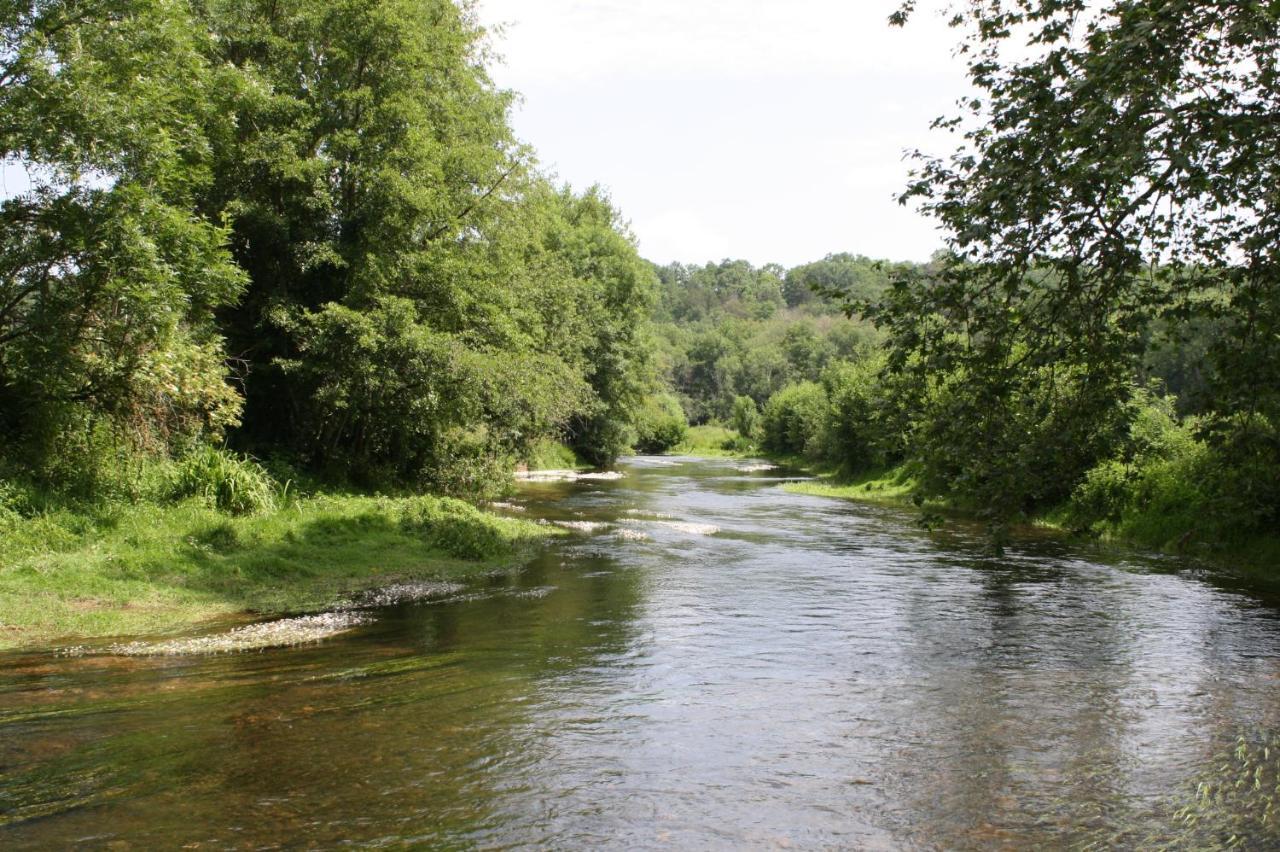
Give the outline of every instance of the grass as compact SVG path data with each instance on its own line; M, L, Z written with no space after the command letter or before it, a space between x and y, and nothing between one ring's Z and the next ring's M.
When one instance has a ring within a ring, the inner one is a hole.
M747 458L759 455L758 449L748 441L744 441L735 430L717 425L701 425L690 427L684 440L669 450L666 454L729 458Z
M801 482L787 483L783 487L787 492L816 496L837 498L892 505L912 505L911 497L916 487L916 481L903 466L870 471L849 479L840 478L831 473L820 474L819 479Z
M535 542L559 532L555 528L489 514L459 501L432 497L398 498L330 495L305 498L270 512L235 516L194 498L175 503L108 504L93 510L51 510L26 518L7 520L0 532L0 648L46 645L51 642L168 631L220 616L249 612L268 614L314 611L354 592L404 579L454 579L514 563Z
M576 470L589 469L590 465L584 464L571 447L561 443L547 439L543 439L535 444L530 451L529 458L525 460L529 470L535 471L542 470Z

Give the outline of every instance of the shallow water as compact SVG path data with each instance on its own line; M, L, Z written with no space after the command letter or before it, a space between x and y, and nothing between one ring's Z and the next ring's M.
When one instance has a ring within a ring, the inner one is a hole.
M1278 842L1264 813L1275 797L1269 767L1261 785L1202 804L1192 825L1176 812L1195 798L1196 783L1256 769L1228 755L1239 738L1260 748L1280 726L1280 608L1265 591L1168 561L1111 561L1049 541L1022 541L1001 558L986 556L979 536L959 527L931 535L915 527L911 513L783 493L784 471L739 471L742 462L636 458L623 479L522 484L521 516L576 523L567 538L521 571L490 577L446 599L377 607L368 623L319 644L220 656L131 658L102 654L68 658L49 653L0 656L0 847L249 848L320 846L795 848L964 848L1217 843L1234 831L1255 848Z

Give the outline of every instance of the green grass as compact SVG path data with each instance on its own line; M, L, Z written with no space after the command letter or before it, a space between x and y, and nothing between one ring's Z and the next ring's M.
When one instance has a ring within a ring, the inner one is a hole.
M233 516L197 498L169 504L108 504L94 510L51 510L28 518L8 519L0 531L0 648L37 645L81 639L172 630L211 618L245 612L268 613L301 612L322 608L345 595L396 580L457 578L515 563L533 543L558 532L555 528L489 514L459 501L430 497L316 496L267 513Z
M848 479L840 478L832 473L820 474L817 480L784 484L783 489L789 492L814 496L829 497L892 505L912 505L911 497L916 487L915 481L905 467L890 468L870 471Z
M690 427L684 440L669 450L667 454L709 457L744 458L760 455L758 449L753 445L743 440L735 430L717 425L701 425Z
M535 444L531 450L529 456L525 461L528 466L529 470L570 470L589 469L591 465L585 465L570 446L548 439L544 439Z

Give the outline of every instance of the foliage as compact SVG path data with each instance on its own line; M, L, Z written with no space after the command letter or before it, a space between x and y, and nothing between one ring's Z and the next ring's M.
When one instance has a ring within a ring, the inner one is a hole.
M208 506L237 515L252 514L271 511L276 508L281 489L262 467L252 460L229 452L208 447L201 447L180 460L175 472L173 483L173 495L178 498L194 496L201 498Z
M729 424L739 435L748 440L752 440L758 433L760 426L760 412L755 400L748 396L736 396L733 401Z
M894 268L908 268L910 264L891 264L845 253L830 254L821 260L794 267L785 273L783 288L786 304L790 307L820 303L827 295L835 293L847 298L875 299L884 291Z
M564 444L549 438L545 438L533 443L526 453L523 460L530 470L574 470L581 466L580 461L571 448Z
M783 454L817 457L821 454L822 431L827 402L825 391L819 383L806 381L787 386L769 399L764 409L761 421L762 446L768 451Z
M827 402L822 451L825 460L847 474L859 473L871 468L883 466L893 453L885 434L884 410L888 404L880 381L885 359L869 355L859 360L833 364L823 373L822 382Z
M238 421L239 398L225 382L226 370L212 311L235 300L245 280L226 251L227 232L220 222L192 214L193 198L210 182L210 151L202 128L223 121L210 96L222 77L201 56L208 37L177 4L150 0L49 1L7 5L0 12L0 116L0 161L26 168L31 187L0 202L0 450L23 459L33 472L59 463L71 436L104 429L141 450L164 450L200 437L217 439Z
M746 261L728 261L696 267L676 264L658 268L659 294L654 311L659 334L657 360L661 373L678 393L691 423L730 420L735 396L750 396L759 406L785 384L801 379L814 379L829 360L851 351L862 342L868 329L836 318L836 304L816 298L794 309L787 308L782 283L790 273L773 263L757 269Z
M1109 453L1122 428L1134 382L1155 331L1175 343L1188 331L1213 327L1202 410L1220 423L1237 416L1274 422L1280 411L1280 206L1273 186L1280 150L1259 142L1280 109L1275 82L1280 22L1271 6L1203 0L1180 3L978 0L959 4L955 18L976 96L963 105L965 114L935 124L961 134L961 145L949 159L918 155L918 169L902 200L919 200L949 233L949 252L931 268L900 273L880 304L851 298L849 308L875 320L891 339L890 368L915 382L908 404L925 427L916 451L932 472L933 485L969 494L998 520L1053 499ZM1280 457L1264 438L1244 452L1266 471L1280 470ZM1228 450L1229 430L1204 433L1210 446ZM1250 505L1251 515L1274 516L1274 505ZM913 4L908 2L893 19L901 24ZM1274 499L1261 487L1252 498Z
M672 394L659 394L648 397L644 404L636 414L634 425L636 436L634 447L637 452L645 454L656 454L665 452L678 445L686 439L688 431L688 424L683 410L678 400Z
M223 442L364 487L409 487L481 495L500 489L512 464L540 439L567 436L592 461L606 464L629 444L627 427L651 380L647 321L654 279L615 208L601 190L556 189L537 169L508 126L511 97L488 78L485 36L469 5L443 0L307 0L171 3L154 0L43 0L0 9L0 159L27 167L33 186L0 206L0 456L26 475L82 496L110 497L115 468Z

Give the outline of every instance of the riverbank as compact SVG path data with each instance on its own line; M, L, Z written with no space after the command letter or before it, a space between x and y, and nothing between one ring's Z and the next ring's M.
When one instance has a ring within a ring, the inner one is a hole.
M1088 533L1072 529L1065 507L1056 507L1023 520L1026 526L1049 531L1078 543L1089 543L1120 550L1137 549L1190 557L1219 566L1242 570L1254 576L1280 580L1280 536L1255 536L1222 540L1208 537L1194 527L1171 525L1168 517L1157 510L1128 513L1116 521L1100 525ZM842 477L831 471L815 470L815 480L784 484L784 490L794 493L925 510L931 514L976 519L977 511L945 500L929 500L921 504L916 503L917 482L907 467L901 465L893 468L872 470L854 477ZM813 467L800 460L784 460L803 467Z
M458 580L520 563L541 540L563 532L556 528L494 514L456 500L427 496L400 498L329 494L302 498L266 512L235 516L194 498L175 503L109 503L94 507L46 511L31 517L8 520L0 534L0 649L176 631L211 619L245 613L264 615L313 612L363 591L405 581Z
M747 458L759 456L760 452L753 442L743 439L735 430L722 426L706 424L689 427L683 440L668 450L665 454L714 458Z

